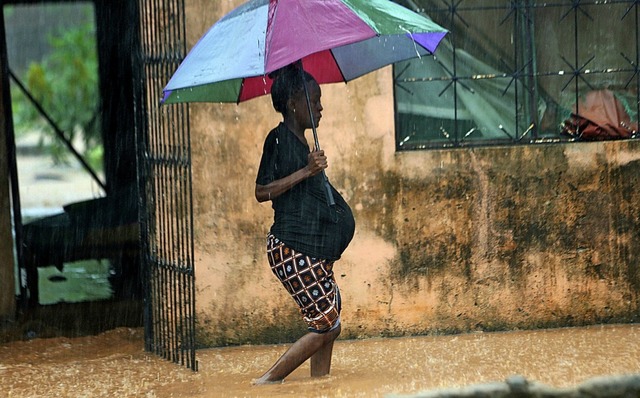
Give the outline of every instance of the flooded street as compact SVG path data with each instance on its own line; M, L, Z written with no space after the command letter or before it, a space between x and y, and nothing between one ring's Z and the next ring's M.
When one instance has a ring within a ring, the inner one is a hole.
M198 350L199 372L193 372L144 352L142 329L119 328L94 337L38 339L8 343L0 346L0 376L3 381L4 397L19 397L299 397L303 396L348 397L380 397L394 393L413 393L426 390L503 380L512 375L522 375L531 380L557 387L572 386L594 376L640 373L640 325L609 325L590 327L496 333L477 333L460 335L338 341L335 346L332 376L310 380L308 363L288 377L282 385L252 386L251 380L260 376L288 346L244 346Z

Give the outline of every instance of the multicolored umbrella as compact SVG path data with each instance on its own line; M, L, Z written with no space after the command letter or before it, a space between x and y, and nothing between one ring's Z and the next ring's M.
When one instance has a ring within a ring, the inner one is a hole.
M347 82L384 66L407 59L431 55L448 32L428 18L388 0L252 0L235 9L214 24L191 50L164 89L163 103L199 102L240 102L269 93L272 81L265 75L284 66L302 60L302 67L314 76L319 83Z

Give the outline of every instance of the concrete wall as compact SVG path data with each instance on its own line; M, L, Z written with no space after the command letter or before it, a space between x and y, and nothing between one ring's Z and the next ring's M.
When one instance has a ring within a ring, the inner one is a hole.
M319 129L320 141L330 160L328 176L353 209L357 224L355 239L335 268L344 301L342 338L576 325L613 321L628 322L637 320L640 285L639 201L640 142L631 141L405 152L395 153L391 68L386 68L347 84L323 86L324 115ZM291 341L305 331L296 307L271 273L264 252L265 236L273 219L270 205L257 203L252 192L264 137L280 121L267 96L241 104L198 104L191 106L198 327L200 345L213 345ZM210 2L187 0L188 47L214 22L241 1Z

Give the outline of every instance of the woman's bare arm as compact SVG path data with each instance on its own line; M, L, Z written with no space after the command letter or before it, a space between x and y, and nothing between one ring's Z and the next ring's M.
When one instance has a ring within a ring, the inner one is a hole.
M265 202L276 198L302 181L321 172L322 170L327 168L327 160L324 155L324 151L319 151L311 152L308 157L308 165L281 179L277 180L265 185L256 184L255 192L255 196L258 202Z

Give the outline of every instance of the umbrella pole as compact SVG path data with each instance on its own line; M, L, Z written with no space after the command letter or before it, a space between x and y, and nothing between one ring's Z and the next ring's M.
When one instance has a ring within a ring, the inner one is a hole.
M302 76L303 86L307 104L309 114L312 127L314 142L316 151L320 150L319 142L318 140L316 126L311 107L310 99L306 80L304 75L304 71L300 62L300 69ZM322 174L324 182L326 197L327 195L327 202L329 206L335 205L335 201L333 195L332 190L325 172L326 171L322 170Z

